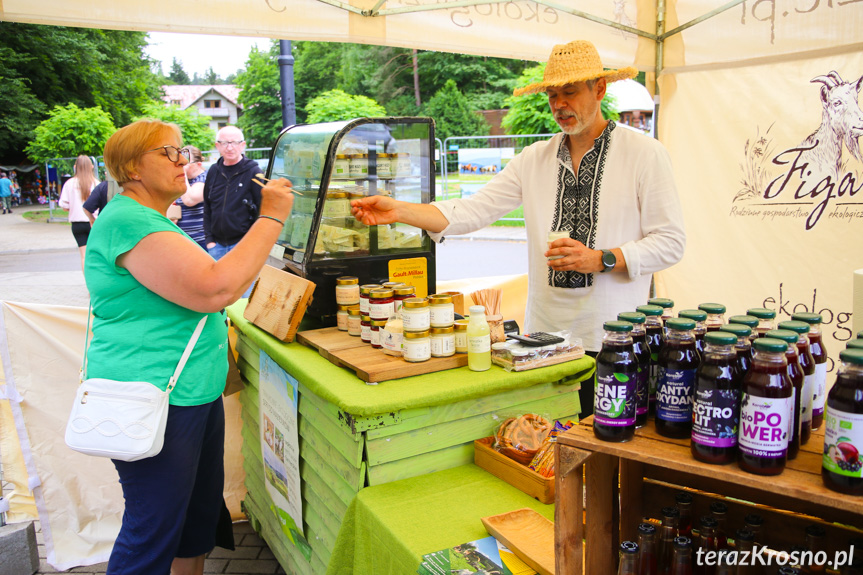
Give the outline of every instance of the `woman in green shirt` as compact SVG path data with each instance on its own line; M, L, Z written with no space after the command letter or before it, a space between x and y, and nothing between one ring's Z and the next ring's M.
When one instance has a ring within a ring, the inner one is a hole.
M93 309L93 338L87 353L88 377L150 382L165 387L202 313L209 315L203 331L172 393L163 449L157 456L133 462L115 461L126 504L121 530L115 543L107 570L109 574L183 575L203 573L204 556L215 544L216 525L222 508L224 416L221 400L227 369L227 331L223 309L237 300L259 274L292 206L291 183L284 179L271 181L262 189L261 216L235 249L217 262L166 217L167 208L187 190L184 166L190 160L177 125L144 119L118 130L106 143L104 154L107 169L123 188L96 220L89 239L84 271Z

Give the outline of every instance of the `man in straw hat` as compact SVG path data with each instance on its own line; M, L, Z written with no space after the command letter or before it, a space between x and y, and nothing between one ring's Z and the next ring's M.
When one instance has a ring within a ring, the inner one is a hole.
M526 332L571 330L573 336L582 338L586 351L597 352L601 346L603 322L646 302L652 274L681 260L685 245L683 218L668 154L658 141L604 119L600 107L608 83L636 76L636 69L605 70L595 46L586 40L553 47L542 81L514 91L515 96L545 91L552 114L564 133L525 148L475 196L426 204L405 203L382 195L352 201L353 215L370 226L401 222L428 230L435 241L441 241L445 235L466 233L489 225L523 204L529 252L529 294L526 311ZM564 238L548 243L549 232L564 232ZM592 389L582 403L592 404Z

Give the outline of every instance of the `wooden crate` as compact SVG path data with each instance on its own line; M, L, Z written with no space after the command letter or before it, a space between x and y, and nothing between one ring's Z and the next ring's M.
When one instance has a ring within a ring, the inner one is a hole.
M554 477L546 478L525 466L503 455L492 448L494 437L486 437L474 441L474 460L475 464L545 504L553 503L555 498L555 482Z

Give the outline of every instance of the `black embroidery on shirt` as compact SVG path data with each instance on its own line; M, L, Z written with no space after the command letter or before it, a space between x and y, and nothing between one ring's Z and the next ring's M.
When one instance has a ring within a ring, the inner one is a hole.
M562 137L557 156L559 160L557 196L551 230L569 232L570 237L595 250L595 237L599 217L598 210L600 189L610 142L610 135L617 124L610 120L603 133L595 140L593 148L586 153L580 163L577 176L571 172L572 160L568 149L565 144L566 136ZM593 285L593 274L570 271L555 271L549 268L548 277L549 285L553 287L570 288L585 288Z

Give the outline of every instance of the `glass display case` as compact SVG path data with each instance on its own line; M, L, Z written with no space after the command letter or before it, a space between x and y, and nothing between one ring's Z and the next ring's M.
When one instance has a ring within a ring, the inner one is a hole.
M417 295L433 294L435 283L434 243L422 229L403 224L367 226L351 216L350 201L364 196L385 195L407 202L428 203L434 200L434 124L431 118L394 117L390 118L364 118L339 122L291 126L282 131L274 145L267 173L268 178L285 177L291 181L296 192L292 212L279 237L273 255L281 257L286 269L316 283L313 301L307 313L332 324L337 310L334 298L336 277L347 275L357 276L361 284L400 281L416 286Z

